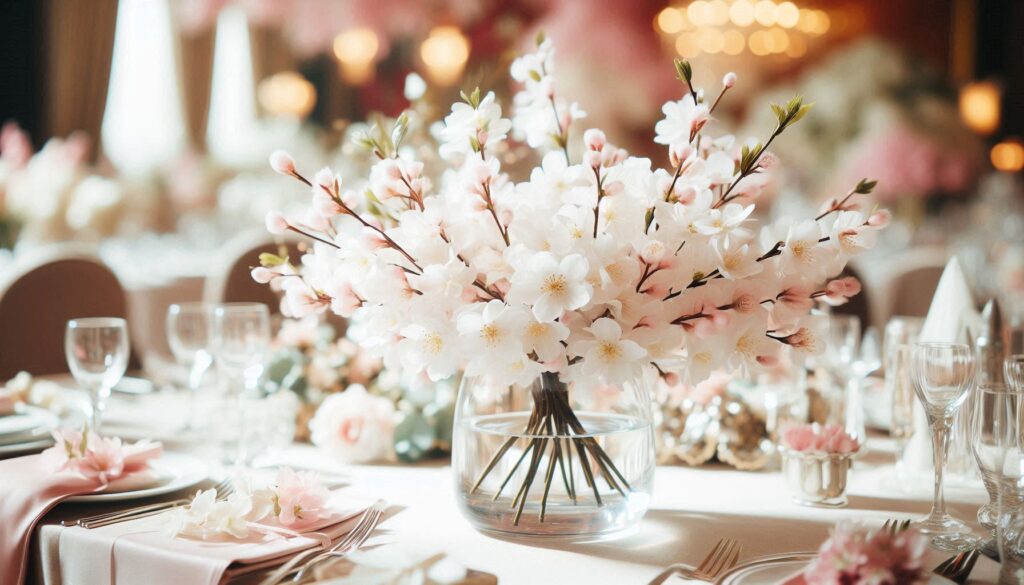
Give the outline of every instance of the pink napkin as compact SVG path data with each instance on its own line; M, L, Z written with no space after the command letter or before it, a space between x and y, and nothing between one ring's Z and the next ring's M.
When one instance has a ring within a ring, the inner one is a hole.
M244 540L207 541L167 537L161 533L162 520L158 517L149 517L88 530L77 527L62 528L59 535L58 554L61 575L74 575L77 583L103 585L142 582L152 585L176 585L181 583L214 585L226 577L234 577L278 565L295 553L321 544L321 539L313 536L286 537L279 534L253 533ZM302 529L305 534L320 533L335 541L354 527L359 514L368 504L335 497L333 503L334 513Z
M88 478L72 472L54 472L42 455L32 455L0 461L0 583L20 583L24 578L28 546L36 523L48 511L61 501L71 496L104 490L107 486L97 478ZM150 459L159 455L162 449L161 444L150 444L143 450L133 453L126 458L126 468L137 469Z

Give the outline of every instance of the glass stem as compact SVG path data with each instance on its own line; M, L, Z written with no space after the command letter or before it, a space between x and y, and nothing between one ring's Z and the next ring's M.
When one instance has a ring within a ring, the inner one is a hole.
M948 418L937 419L933 426L933 452L935 472L934 495L932 517L946 517L946 511L944 499L943 484L944 467L948 454L949 443L948 438L952 420Z
M90 430L97 434L101 433L102 414L105 406L103 398L105 393L103 387L96 387L92 392L92 408L90 424Z

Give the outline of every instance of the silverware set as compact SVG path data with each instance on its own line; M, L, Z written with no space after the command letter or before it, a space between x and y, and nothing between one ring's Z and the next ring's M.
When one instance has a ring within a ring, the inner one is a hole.
M314 567L325 562L339 560L360 547L369 537L381 519L386 505L383 500L378 500L364 512L351 531L326 550L312 549L298 553L287 562L265 578L259 585L276 585L294 573L291 583L301 583Z
M735 566L741 553L742 547L738 541L730 538L724 538L719 540L716 545L696 569L684 564L678 564L669 566L653 579L648 585L660 585L675 574L683 574L690 579L711 582L718 578L721 574Z
M77 526L87 529L92 529L128 521L152 516L189 503L190 499L179 499L171 501L149 504L121 510L99 514L72 521L67 520L60 522L64 526ZM217 493L216 500L222 501L228 498L235 490L232 480L228 478L218 483L215 487Z

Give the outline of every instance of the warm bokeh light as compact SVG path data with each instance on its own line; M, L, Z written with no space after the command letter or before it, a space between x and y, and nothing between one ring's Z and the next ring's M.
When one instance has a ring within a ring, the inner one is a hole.
M274 75L265 79L259 83L257 90L257 98L260 105L270 116L291 117L302 119L309 115L316 101L316 92L314 86L299 74L291 71L286 71Z
M994 82L976 82L966 85L961 89L959 99L959 108L961 117L967 126L977 133L985 135L991 134L999 127L1000 119L1000 89Z
M759 0L755 6L755 18L760 25L765 26L772 26L776 21L776 5L770 0Z
M379 48L379 40L376 33L368 28L355 28L339 34L335 38L333 44L333 51L340 64L341 75L346 82L356 85L360 85L372 79L374 74L374 64Z
M462 74L469 57L470 48L468 39L462 34L458 28L451 26L442 26L433 28L420 47L420 56L426 68L427 75L434 83L444 86L451 85L458 81Z
M754 23L754 5L748 0L738 0L731 5L729 13L731 21L736 25L744 27L749 26Z
M998 170L1005 172L1018 172L1024 169L1024 145L1017 139L1009 139L993 146L990 153L990 158L993 166Z
M664 9L658 14L656 22L659 29L663 32L669 34L674 34L680 32L683 28L685 21L684 15L677 8L669 6Z
M776 21L778 25L787 28L792 28L796 26L799 20L799 11L796 5L792 2L787 1L779 4L776 10Z
M692 33L685 33L676 38L675 48L680 57L687 58L691 58L697 56L700 52L697 40L696 35Z
M741 32L734 30L729 30L724 33L724 52L729 55L739 55L743 50L745 46L745 38Z
M678 3L663 8L654 19L653 28L663 35L666 45L672 44L679 55L688 59L703 54L738 56L746 50L757 56L779 55L788 58L800 58L807 54L812 37L822 36L834 27L833 17L825 10L799 7L799 0L679 0ZM835 16L846 18L844 11L838 11Z

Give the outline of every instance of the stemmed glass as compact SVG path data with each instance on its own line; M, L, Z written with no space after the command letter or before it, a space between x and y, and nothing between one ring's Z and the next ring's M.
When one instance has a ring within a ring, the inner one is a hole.
M1001 519L998 508L1015 509L1021 504L1020 482L1022 478L1020 431L1020 408L1021 394L1000 383L986 383L973 391L973 402L971 428L971 447L985 483L995 486L995 501L986 504L978 514L979 521L990 531L989 539L983 546L995 550L996 528Z
M943 491L943 475L949 451L949 435L956 414L966 399L974 379L975 361L971 348L967 344L920 342L913 347L911 369L915 390L925 410L933 438L935 477L933 506L929 515L915 524L922 533L938 536L932 541L933 546L948 550L958 550L975 542L967 525L947 514Z
M1024 354L1016 354L1005 358L1003 365L1004 378L1008 384L1018 389L1024 389Z
M174 356L179 363L189 368L188 386L191 391L191 403L195 405L204 374L209 370L213 360L210 349L213 332L213 308L210 304L196 302L173 304L168 308L166 326L169 346ZM195 410L193 405L193 413L189 418L191 427L195 427Z
M833 389L829 403L828 422L840 425L853 434L857 434L857 421L863 421L862 406L858 392L859 388L854 386L859 353L861 333L860 321L858 317L849 315L830 315L829 326L825 355L825 360ZM864 436L859 436L860 441Z
M108 317L72 319L67 323L65 335L65 356L71 372L77 383L88 391L91 405L91 430L97 434L101 432L102 413L112 388L120 381L126 370L130 351L127 327L124 319Z
M907 445L914 432L914 419L915 401L910 372L910 362L912 346L919 334L922 320L918 318L900 317L893 317L886 326L883 342L883 350L885 357L885 378L886 390L891 400L891 417L890 434L897 440L896 469L897 480L905 480L905 457Z
M234 459L234 464L242 464L246 462L245 394L255 389L262 373L266 352L269 346L271 337L269 311L266 305L258 303L226 303L214 308L213 353L218 368L230 385L236 389L236 413L239 422L234 429L226 428L221 431L231 431L224 435L226 456ZM226 452L235 451L233 457ZM230 443L235 443L233 450Z

